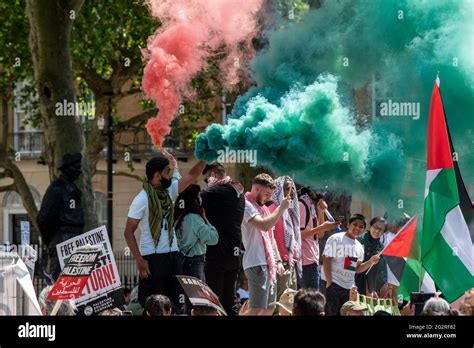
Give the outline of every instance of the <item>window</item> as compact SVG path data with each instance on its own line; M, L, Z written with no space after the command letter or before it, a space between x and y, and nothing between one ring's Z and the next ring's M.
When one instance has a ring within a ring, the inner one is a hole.
M42 133L39 129L31 127L27 121L31 113L38 112L34 105L35 103L35 97L31 100L32 97L26 91L31 88L31 81L27 80L24 80L15 84L14 95L14 107L13 114L14 118L13 131L13 146L15 150L26 156L39 156L42 152Z
M11 209L16 208L24 208L23 205L21 197L17 192L13 191L8 191L5 195L3 199L3 207ZM33 186L29 186L30 190L32 194L37 207L39 208L40 206L41 201L41 197L38 191Z

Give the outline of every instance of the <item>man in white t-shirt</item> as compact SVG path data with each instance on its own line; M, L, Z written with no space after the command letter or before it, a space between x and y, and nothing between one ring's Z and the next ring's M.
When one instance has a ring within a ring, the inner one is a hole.
M179 193L196 180L205 166L205 162L199 161L189 172L180 179L176 160L167 152L163 151L164 157L155 157L149 160L146 165L147 181L140 192L134 199L130 207L124 234L128 246L135 259L139 274L138 299L143 308L148 295L158 294L167 295L177 309L179 306L180 287L175 275L181 273L181 264L178 255L178 247L173 225L173 202L177 197ZM139 225L141 230L141 238L138 246L134 233Z
M323 269L322 278L326 287L326 309L325 311L327 315L339 315L340 309L345 302L349 301L350 290L355 284L355 274L365 272L372 264L376 264L379 260L379 255L374 255L367 261L362 263L364 256L364 249L362 245L356 238L363 233L366 227L366 221L364 216L360 214L355 214L350 218L347 232L336 233L329 237L326 243L323 254Z
M276 303L276 274L283 274L284 268L272 230L278 220L283 213L291 205L291 199L288 197L284 198L279 206L271 214L264 204L269 201L276 186L270 175L263 173L258 175L254 178L251 191L246 193L244 217L242 224L242 239L245 250L242 263L245 274L248 280L249 294L249 308L248 315L272 315L274 308L270 303Z

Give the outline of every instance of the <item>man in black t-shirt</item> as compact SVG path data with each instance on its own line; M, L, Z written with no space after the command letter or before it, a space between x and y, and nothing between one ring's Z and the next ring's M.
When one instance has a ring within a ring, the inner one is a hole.
M226 175L225 169L219 162L214 162L206 166L203 172L208 189L201 191L202 203L209 221L217 230L219 235L219 240L216 246L208 246L206 256L206 266L205 270L206 282L219 298L228 315L232 315L232 308L234 304L235 286L240 265L240 249L242 241L241 230L241 225L243 218L245 206L245 201L242 185Z

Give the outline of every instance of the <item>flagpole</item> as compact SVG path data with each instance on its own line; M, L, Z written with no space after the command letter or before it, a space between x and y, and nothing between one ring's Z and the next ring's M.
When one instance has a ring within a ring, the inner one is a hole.
M418 257L420 265L419 282L419 292L421 291L422 283L422 266L421 249L421 242L420 244L422 237L423 229L421 226L421 229L419 231L419 236L418 253Z
M419 260L420 264L420 269L419 284L419 292L421 292L422 282L422 263L421 259Z

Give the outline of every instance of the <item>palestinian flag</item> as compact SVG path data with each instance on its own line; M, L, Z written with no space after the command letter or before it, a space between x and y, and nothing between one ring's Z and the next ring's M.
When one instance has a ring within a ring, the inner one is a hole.
M357 262L357 258L355 257L350 257L346 256L344 260L344 268L345 270L356 271Z
M421 258L424 267L430 274L438 287L449 302L453 302L463 294L468 289L474 287L474 270L472 233L472 225L473 207L463 184L459 169L453 158L457 160L450 138L439 88L439 79L437 79L432 92L428 124L427 147L427 170L425 191L423 227L420 246ZM471 227L469 231L468 223Z
M418 292L420 289L420 284L419 279L421 270L423 280L421 285L421 290L425 292L434 292L436 289L433 281L429 275L420 267L418 248L417 217L414 216L403 226L397 234L381 253L383 255L387 265L388 283L398 286L398 296L402 296L404 300L409 301L411 292Z

